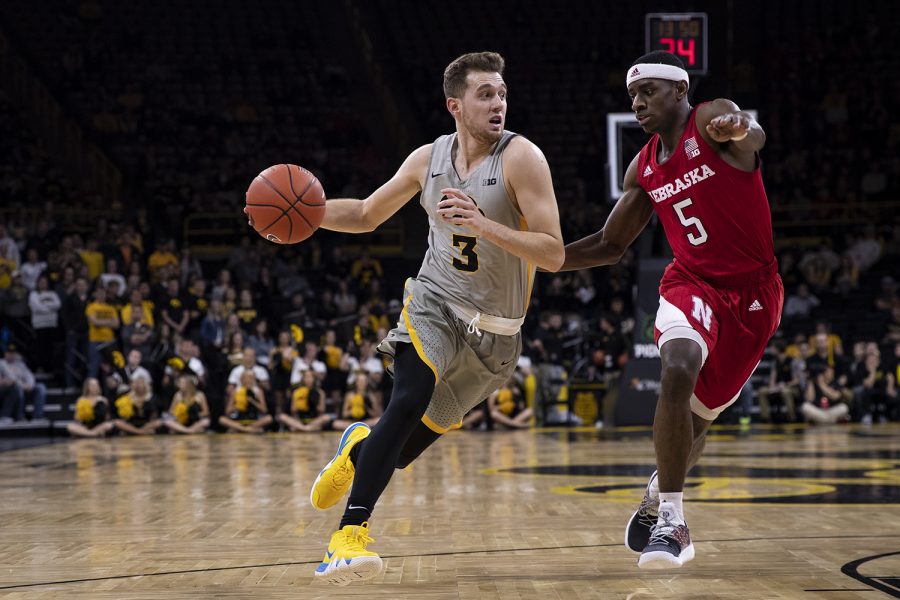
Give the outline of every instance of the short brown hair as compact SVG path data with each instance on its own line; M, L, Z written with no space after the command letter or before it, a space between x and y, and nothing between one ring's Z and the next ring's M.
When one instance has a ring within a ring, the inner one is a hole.
M503 76L505 64L504 58L497 52L478 52L476 53L468 53L458 57L447 66L444 72L443 87L445 97L459 98L464 94L466 87L466 77L471 71L492 73L496 72Z

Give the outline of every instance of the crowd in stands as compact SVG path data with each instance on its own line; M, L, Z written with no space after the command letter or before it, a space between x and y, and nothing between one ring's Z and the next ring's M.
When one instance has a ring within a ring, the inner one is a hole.
M353 76L329 58L324 41L304 34L297 19L257 19L262 12L231 1L211 13L202 5L178 5L177 21L210 23L216 35L169 27L152 6L41 0L52 20L21 0L0 7L21 34L14 39L91 138L97 140L128 177L127 199L118 205L71 182L27 128L20 109L0 92L0 348L0 422L42 418L48 387L77 390L74 434L287 430L306 432L379 417L390 397L391 379L374 348L401 313L402 277L415 274L414 262L343 252L345 238L321 232L300 246L278 248L252 236L235 239L229 257L200 261L181 240L185 216L206 211L239 211L247 181L267 165L288 160L305 165L335 186L330 196L364 196L391 174L386 154L352 100ZM899 293L900 222L876 211L900 190L900 127L891 120L881 93L858 95L847 91L877 81L893 59L888 48L843 33L862 24L848 21L828 30L781 37L752 57L738 57L733 69L735 98L757 106L769 139L763 155L765 180L773 209L780 268L786 291L783 324L753 386L762 420L896 420L900 311ZM541 145L553 169L566 241L597 230L610 210L603 193L603 114L627 109L622 88L624 65L604 59L621 40L596 35L595 5L577 2L564 22L553 8L530 4L512 24L522 44L499 41L510 63L511 125ZM484 423L515 427L543 418L534 403L547 381L578 379L615 385L632 348L636 251L631 248L617 266L582 272L539 275L525 327L526 349L516 377L466 420L471 427ZM452 55L403 21L424 10L449 27L459 16L458 8L422 5L389 19L390 11L373 11L405 46L384 52L417 86L411 106L424 135L445 133L451 123L442 106L438 74ZM496 28L488 18L463 27L456 42L471 50ZM798 20L789 7L766 1L764 13L776 29ZM559 43L534 46L528 29L550 10L555 17L542 34ZM67 207L98 210L90 228L75 222ZM876 41L887 27L873 18L864 23L865 38ZM780 77L763 77L765 65L780 64ZM558 111L560 95L576 108ZM851 132L866 137L865 147L853 143ZM228 26L240 18L247 28Z

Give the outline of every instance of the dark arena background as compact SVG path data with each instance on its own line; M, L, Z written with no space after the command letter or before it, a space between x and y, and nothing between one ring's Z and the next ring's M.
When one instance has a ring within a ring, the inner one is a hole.
M0 597L14 599L254 598L865 599L900 597L900 404L897 381L900 371L900 58L894 45L900 14L894 2L728 1L721 2L355 1L4 0L0 5L0 571ZM600 229L620 194L624 169L648 138L634 120L624 82L631 61L654 48L676 52L691 73L691 103L727 97L756 116L768 136L761 158L785 300L781 325L747 386L711 429L704 457L686 478L685 509L698 557L675 572L646 571L622 545L624 529L655 466L651 424L660 388L660 361L653 337L659 279L672 254L656 217L614 267L536 275L516 376L408 468L397 472L373 515L371 532L385 568L370 581L337 588L313 578L341 512L312 509L309 488L334 451L346 422L378 416L390 400L392 381L374 348L401 317L404 280L416 274L428 243L428 221L416 197L373 233L351 236L321 229L301 244L277 245L255 234L242 211L250 181L271 164L300 164L318 177L328 198L365 198L392 176L409 152L455 129L441 90L443 68L462 53L489 50L504 54L509 97L507 128L538 144L550 165L566 244ZM250 396L265 400L253 420L227 420ZM815 394L828 371L840 399L825 402ZM324 408L314 419L294 417L318 393ZM202 395L206 405L179 403Z

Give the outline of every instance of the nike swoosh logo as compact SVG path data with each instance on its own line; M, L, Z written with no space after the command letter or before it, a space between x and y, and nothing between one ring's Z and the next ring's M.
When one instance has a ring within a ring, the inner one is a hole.
M432 172L431 174L431 178L435 178L436 177L445 174L443 173L436 173Z
M505 366L511 363L513 361L511 360L505 362L501 362L501 366Z
M363 506L359 506L353 505L352 504L348 506L348 509L352 510L353 509L363 509L368 510L367 508Z
M334 551L326 551L327 558L332 559L330 558L334 555Z

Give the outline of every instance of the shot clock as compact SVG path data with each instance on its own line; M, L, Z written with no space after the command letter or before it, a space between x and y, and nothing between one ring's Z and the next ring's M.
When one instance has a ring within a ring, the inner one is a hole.
M694 75L702 75L707 73L707 13L647 13L646 18L646 36L645 40L646 52L661 50L673 53L682 60L688 73Z

